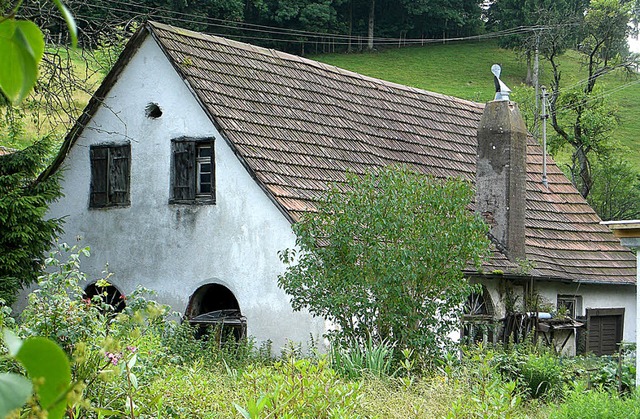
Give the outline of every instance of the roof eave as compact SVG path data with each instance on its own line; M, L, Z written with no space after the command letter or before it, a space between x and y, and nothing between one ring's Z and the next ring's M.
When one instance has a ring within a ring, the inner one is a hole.
M487 279L503 279L511 281L528 281L532 279L535 281L571 284L596 285L636 285L636 282L629 281L597 280L572 280L567 278L541 275L519 275L511 273L498 274L492 273L483 273L475 271L465 271L464 274L469 277L473 277Z

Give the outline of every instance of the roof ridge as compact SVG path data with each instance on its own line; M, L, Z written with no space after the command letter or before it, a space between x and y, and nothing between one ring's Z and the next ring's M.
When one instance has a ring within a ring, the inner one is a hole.
M460 98L397 83L365 75L311 59L269 48L261 47L219 36L186 29L150 20L146 23L153 28L157 28L179 34L180 35L208 41L213 41L237 48L268 56L276 57L287 61L296 62L314 67L352 78L363 80L397 89L428 95L434 97L456 102L480 109L484 108L484 104Z

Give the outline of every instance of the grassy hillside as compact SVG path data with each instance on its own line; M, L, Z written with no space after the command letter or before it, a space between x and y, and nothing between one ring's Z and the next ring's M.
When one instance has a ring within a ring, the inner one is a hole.
M421 47L390 49L374 53L346 54L327 54L310 57L316 60L374 77L427 90L480 102L485 102L493 99L494 92L492 76L490 70L491 64L498 63L502 66L502 77L509 87L515 88L526 79L526 63L512 51L500 49L494 41L441 44L432 44ZM608 76L603 81L603 85L611 100L619 106L620 127L616 130L615 135L622 143L630 148L629 159L640 168L640 78L617 73ZM579 53L569 52L563 57L561 67L563 82L565 86L573 85L587 76L581 65ZM551 77L550 66L540 60L541 83L549 85Z

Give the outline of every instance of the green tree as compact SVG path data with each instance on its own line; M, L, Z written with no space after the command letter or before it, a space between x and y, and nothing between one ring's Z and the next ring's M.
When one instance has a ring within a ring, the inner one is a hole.
M31 91L37 80L38 68L44 53L44 38L41 30L33 21L16 19L23 1L18 1L15 7L9 8L10 2L0 1L0 91L8 101L14 104L20 103ZM69 28L74 46L77 42L75 21L65 5L59 0L52 0L64 18Z
M595 155L601 155L611 148L609 142L612 130L615 124L611 109L602 102L603 95L597 90L597 83L604 76L618 69L625 69L632 71L637 63L637 56L629 53L626 40L632 28L629 24L633 15L630 3L621 3L616 0L592 0L586 12L579 49L583 54L587 76L585 82L574 88L561 88L561 73L558 63L558 57L563 50L550 48L546 57L552 66L553 74L549 104L549 111L551 124L561 143L569 145L572 149L572 179L582 196L587 198L594 184L594 178L592 172L592 161Z
M363 345L367 340L393 342L400 348L411 348L426 356L437 355L448 342L448 334L458 327L457 317L472 288L462 271L470 265L480 266L489 246L486 224L468 209L473 193L470 183L456 179L442 180L412 172L405 168L385 168L360 177L348 173L346 184L333 186L316 211L308 213L293 227L297 237L297 250L287 249L281 253L281 259L288 265L285 273L279 277L279 286L289 294L294 310L308 309L312 314L328 319L339 328L334 333L334 345Z
M589 0L528 0L524 1L516 0L495 0L488 10L488 25L490 30L514 32L516 28L521 29L512 34L502 37L499 42L501 47L515 50L524 55L527 63L527 77L525 81L530 86L533 82L533 58L536 48L543 54L549 54L549 49L553 49L558 54L575 45L579 26L584 18L584 13L588 5Z
M597 180L594 184L588 198L589 203L603 220L631 220L640 218L640 172L618 155L599 156L592 168L593 176Z
M49 204L61 195L57 175L41 180L37 179L39 173L44 169L52 147L52 139L46 138L20 151L0 156L0 232L0 297L10 304L15 300L17 292L21 287L35 282L43 269L43 256L49 249L61 231L61 219L45 219Z

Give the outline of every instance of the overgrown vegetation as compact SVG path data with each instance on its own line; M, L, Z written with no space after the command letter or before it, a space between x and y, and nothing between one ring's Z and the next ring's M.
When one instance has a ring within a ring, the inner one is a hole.
M279 277L279 285L290 295L294 310L307 309L313 314L331 321L337 327L332 333L332 344L348 347L363 345L370 339L375 343L394 342L398 350L409 349L429 360L451 344L449 336L458 326L458 318L463 304L473 288L462 273L468 265L479 267L488 253L487 224L468 209L473 193L470 183L455 179L441 180L416 173L402 167L385 167L361 176L347 174L346 182L330 189L325 200L318 203L317 212L306 213L293 227L299 251L288 249L281 253L282 261L289 265L285 273Z
M295 343L274 358L268 344L257 349L250 341L236 342L231 340L221 347L217 342L196 339L189 325L176 323L167 308L150 300L151 294L141 289L127 296L127 308L118 314L99 294L90 301L83 297L79 281L95 281L81 273L80 261L89 251L63 245L46 260L52 271L40 279L41 292L30 295L28 306L16 323L5 305L0 312L0 324L24 339L23 347L39 348L57 342L65 359L42 358L26 351L16 357L16 342L4 340L0 362L0 394L7 390L6 372L21 375L28 371L36 384L62 364L68 363L70 385L49 391L45 397L40 389L23 405L18 404L11 417L34 417L48 410L49 418L170 417L217 417L264 418L268 417L331 418L357 417L368 418L442 417L451 418L601 418L636 417L640 411L640 399L632 388L634 360L630 358L562 358L531 342L513 346L463 348L462 353L450 352L430 369L415 370L411 365L416 355L406 351L401 356L408 364L388 369L391 346L386 344L344 349L358 354L352 357L366 360L359 367L341 355L302 354ZM98 282L105 286L107 275Z

